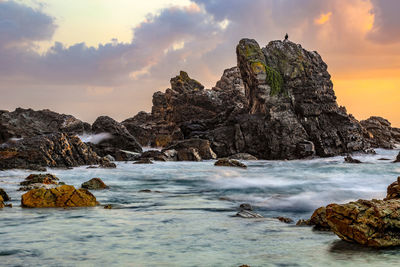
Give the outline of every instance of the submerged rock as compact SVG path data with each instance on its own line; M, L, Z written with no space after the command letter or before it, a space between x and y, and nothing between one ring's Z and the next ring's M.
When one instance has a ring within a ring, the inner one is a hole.
M372 116L369 119L360 121L361 125L364 127L367 132L367 136L366 137L370 143L372 147L377 148L382 148L391 149L395 148L396 144L400 144L400 128L391 128L391 123L387 120L381 117Z
M246 203L242 203L239 208L240 210L236 215L237 217L248 218L263 218L263 216L253 211L253 207L250 204Z
M24 169L31 169L32 166L39 167L74 167L82 165L91 165L100 163L100 158L91 148L81 141L78 137L69 135L62 133L57 133L55 134L43 135L23 139L15 142L3 144L0 148L0 169L11 169L15 168Z
M395 163L396 163L400 162L400 153L399 153L396 158L394 162Z
M360 160L352 158L349 154L348 156L344 158L344 161L347 163L358 164L362 163Z
M43 188L30 190L30 191L22 195L21 202L21 206L27 208L42 208L65 207L86 207L95 206L99 204L96 199L88 190L84 189L76 189L70 185L63 185L58 187L50 189L45 189Z
M165 153L158 150L150 150L142 153L139 159L151 159L157 161L166 161L170 160L166 154Z
M5 191L4 189L0 188L0 196L2 197L3 201L10 201L11 199Z
M32 174L27 177L20 184L22 187L19 188L20 191L28 191L33 189L44 188L48 189L57 187L58 184L59 186L59 178L52 174Z
M88 181L84 182L81 186L82 188L92 190L97 190L108 189L109 187L99 178L93 178Z
M353 242L368 246L379 247L400 246L400 199L392 199L387 201L381 200L359 200L355 202L351 202L346 204L331 204L326 207L326 219L333 232L345 241Z
M244 164L236 160L232 159L223 158L216 161L214 165L217 166L237 167L242 168L246 168L248 167Z
M275 218L284 223L285 223L289 224L294 222L293 221L291 218L283 217L280 216Z
M183 150L186 155L192 148L196 150L200 158L205 160L216 159L216 155L210 146L210 142L208 140L198 139L186 139L188 140L178 141L172 145L163 150L164 151L172 150L176 150L178 155L178 160L182 160L184 159L180 159L179 154L183 152ZM189 158L191 157L187 157L185 158ZM197 159L194 160L197 161Z
M136 161L132 164L153 164L153 161L151 159L147 158L142 158L144 159L141 159L137 161Z

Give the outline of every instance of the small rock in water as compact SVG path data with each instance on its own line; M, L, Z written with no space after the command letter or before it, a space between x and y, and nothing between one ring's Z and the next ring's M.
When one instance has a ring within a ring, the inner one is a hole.
M137 161L136 161L132 164L153 164L153 161L148 158L145 158L141 159Z
M95 190L108 189L109 187L99 178L92 178L92 179L88 181L83 183L81 186L81 187L86 189Z
M99 167L104 168L116 168L116 164L107 160L103 160L99 166Z
M228 157L229 159L240 160L259 160L256 157L250 154L246 153L238 153L233 155L232 155Z
M233 159L224 158L216 161L214 165L217 166L237 167L242 168L246 168L248 167L244 164L238 161Z
M363 163L359 160L355 159L350 156L348 156L344 158L345 162L348 163L356 164Z
M31 174L23 181L19 184L23 187L19 187L19 191L28 191L32 189L45 188L47 189L56 187L59 183L59 178L54 175L50 174Z
M0 195L3 199L3 201L10 201L11 199L5 191L1 188L0 189Z
M104 206L104 209L112 209L113 208L111 204L108 204Z
M395 161L393 162L396 163L400 162L400 153L399 153Z
M397 181L393 182L392 184L388 186L387 191L387 195L385 199L384 200L396 199L400 199L400 176L399 178L398 176Z
M0 208L4 208L4 205L3 198L0 194Z
M86 168L88 169L95 169L99 167L91 165Z
M237 217L248 218L263 218L263 216L257 213L253 212L253 209L251 205L247 203L245 203L240 205L240 210L236 215Z
M275 218L282 222L289 224L289 223L293 223L293 220L290 218L284 217L279 217L281 216Z
M387 158L380 158L377 160L386 161L391 160Z
M296 226L311 226L309 218L308 220L301 219L297 221Z
M139 190L139 193L149 193L153 192L149 189L142 189L144 190Z

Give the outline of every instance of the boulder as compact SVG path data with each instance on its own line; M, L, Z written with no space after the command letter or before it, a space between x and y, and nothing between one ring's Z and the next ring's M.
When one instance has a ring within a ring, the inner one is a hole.
M177 151L177 160L180 161L201 161L202 159L199 152L196 148L182 148Z
M70 185L63 185L58 187L50 189L46 189L42 188L38 189L33 189L22 195L21 202L21 206L27 208L39 208L70 207L86 207L95 206L99 204L96 200L95 196L91 194L88 190L84 189L76 189Z
M361 124L367 132L366 137L370 143L372 147L376 148L380 148L391 149L395 148L396 144L400 144L400 129L391 127L391 123L386 119L381 117L373 116L365 120L360 121Z
M81 188L92 190L97 190L108 189L109 187L99 178L93 178L88 181L84 182L81 186Z
M0 169L11 169L15 168L24 169L42 169L39 167L74 167L82 165L91 165L100 163L100 157L88 146L77 137L62 133L56 133L54 134L44 135L27 138L14 142L10 142L3 144L0 148Z
M24 138L53 133L81 134L92 131L90 124L83 122L70 115L60 114L47 110L35 111L31 109L26 109L18 108L12 112L5 111L0 113L0 144L7 141L11 138Z
M315 226L313 227L317 230L330 230L330 227L326 219L326 208L324 207L320 207L314 211L308 223L308 225Z
M387 195L385 199L384 200L396 199L400 199L400 176L399 178L398 176L397 181L393 182L392 184L388 186L387 191Z
M149 150L142 153L139 159L144 159L146 158L151 159L157 161L168 161L169 159L167 155L165 153L158 150Z
M352 158L349 154L348 156L345 157L344 160L346 163L358 164L362 163L360 160Z
M132 134L128 131L124 125L107 116L100 116L95 121L92 126L92 130L94 134L106 133L110 134L112 138L105 139L94 145L97 148L96 151L100 156L112 155L118 161L117 152L120 150L125 150L127 151L141 153L142 149L140 145Z
M389 200L360 200L344 204L331 204L326 207L326 219L333 232L345 241L353 242L368 246L377 247L400 246L400 199L391 199Z
M20 191L28 191L33 189L44 188L53 188L57 187L58 184L59 186L59 178L54 175L50 174L32 174L27 177L20 184L22 187L19 188Z
M212 159L216 159L216 155L210 146L210 142L208 140L198 139L188 139L186 140L178 141L172 145L163 150L163 151L172 150L176 150L178 153L178 160L180 160L179 157L179 152L183 150L187 151L190 149L196 149L201 159L208 160Z
M248 167L244 164L236 160L224 158L216 161L214 165L217 166L235 167L243 168L247 168Z
M280 217L275 217L275 218L284 223L291 224L289 223L293 223L293 220L290 218L284 217L278 216Z
M10 201L11 199L5 191L4 189L0 188L0 196L2 197L3 201Z

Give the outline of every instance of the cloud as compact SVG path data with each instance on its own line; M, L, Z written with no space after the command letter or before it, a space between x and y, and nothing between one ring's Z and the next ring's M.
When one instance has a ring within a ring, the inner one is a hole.
M369 34L369 38L374 41L378 43L393 43L400 42L400 18L399 14L400 6L400 1L396 0L372 0L374 7L372 12L375 16L375 19L371 33Z

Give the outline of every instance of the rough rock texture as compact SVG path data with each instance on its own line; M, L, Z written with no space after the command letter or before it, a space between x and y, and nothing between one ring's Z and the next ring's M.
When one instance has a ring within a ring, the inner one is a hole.
M84 189L76 189L72 186L68 185L63 185L56 188L50 189L46 189L42 188L38 189L34 189L22 195L21 202L22 207L31 208L40 208L63 207L86 207L99 205L96 199L88 190Z
M182 148L177 151L177 160L180 161L201 161L202 159L199 152L196 148Z
M18 190L23 191L28 191L33 189L44 188L48 189L57 187L58 184L59 186L59 178L54 175L50 174L31 174L23 181L20 184L22 187Z
M358 164L362 163L360 160L352 158L352 157L348 155L348 156L345 157L344 160L346 163Z
M394 162L395 163L396 163L400 162L400 153L399 153L396 158Z
M188 140L178 141L176 142L172 145L164 149L163 151L174 150L178 151L178 161L179 159L179 152L183 150L187 151L188 150L192 149L196 149L200 157L200 159L208 160L212 159L216 159L216 155L210 146L210 142L208 140L198 139L186 139Z
M105 133L109 133L111 136L111 138L103 140L99 143L95 145L97 153L101 156L111 155L118 161L118 154L119 150L126 150L132 152L136 152L141 153L142 149L139 143L138 143L133 135L129 133L125 126L111 118L106 116L101 116L96 119L92 126L92 131L96 134Z
M400 199L400 177L398 177L396 181L390 185L388 186L387 191L387 195L385 199L384 200L396 199Z
M93 178L88 181L84 182L81 186L82 188L92 190L97 190L108 189L109 187L99 178Z
M145 158L141 159L137 161L136 161L132 164L153 164L152 160L148 158Z
M390 149L395 148L395 144L400 144L400 129L391 127L391 123L387 120L381 117L372 116L369 119L360 121L361 125L367 130L368 135L366 136L372 147L377 148L383 148Z
M229 159L242 160L259 160L256 157L250 154L246 153L239 153L235 154L231 156L229 156Z
M263 216L253 211L253 207L250 204L246 203L242 203L239 208L239 212L235 215L238 217L245 218L263 218Z
M326 209L325 207L321 207L317 209L316 209L312 215L311 217L308 225L310 225L314 226L315 229L320 230L330 230L330 227L326 219Z
M90 124L83 122L70 115L60 114L47 110L35 111L31 109L26 109L18 108L12 112L5 111L0 113L0 144L11 138L18 138L31 137L45 134L61 132L62 133L77 134L81 134L86 132L90 132L91 129Z
M68 135L63 133L55 133L57 134L42 135L23 139L18 141L5 143L0 148L0 169L10 169L14 168L25 169L33 169L39 166L56 167L73 167L83 165L100 164L100 157L88 146L77 137Z
M10 201L11 199L5 191L4 189L0 188L0 197L2 197L3 201Z
M217 166L235 167L243 168L247 168L248 167L244 164L236 160L232 159L223 158L216 161L214 165Z
M400 246L400 199L392 199L387 201L381 200L360 200L341 205L337 204L331 204L326 207L326 219L333 232L342 239L351 242L355 242L363 245L377 247Z
M140 158L138 159L151 159L157 161L166 161L170 160L168 156L163 152L158 150L148 150L141 154Z
M0 208L4 208L5 204L4 206L4 200L2 196L0 194Z

